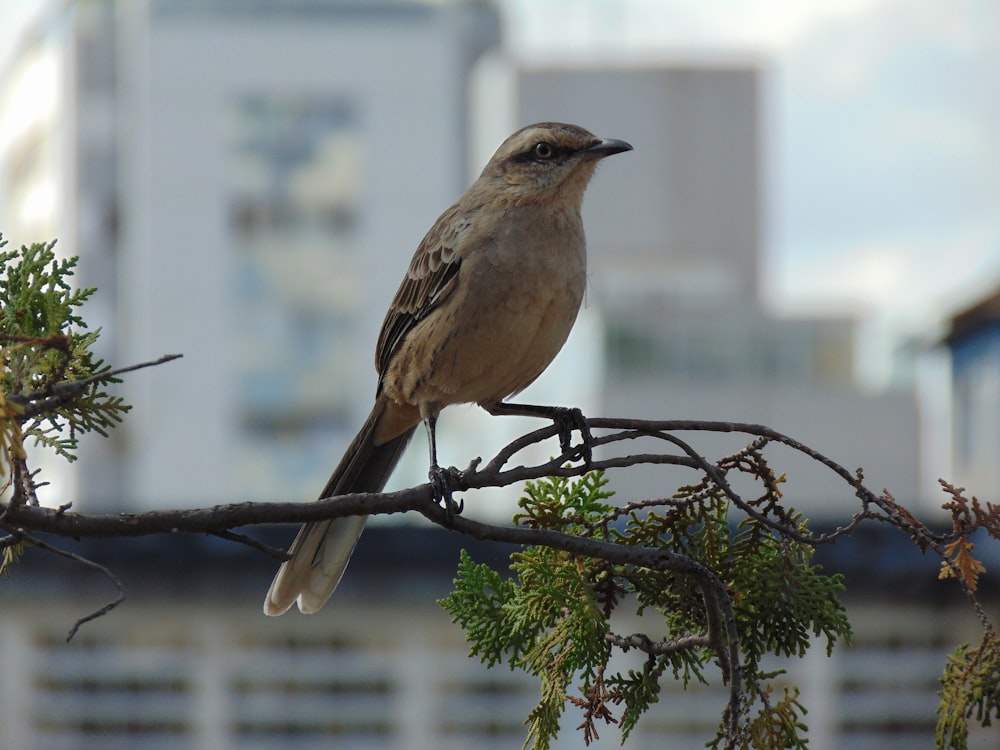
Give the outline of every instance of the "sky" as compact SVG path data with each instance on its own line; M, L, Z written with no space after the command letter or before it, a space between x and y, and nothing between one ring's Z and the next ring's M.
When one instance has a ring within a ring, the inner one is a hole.
M994 0L500 0L512 55L526 60L578 60L641 63L686 60L753 60L764 70L766 191L765 288L770 306L787 313L859 313L909 331L931 330L951 313L1000 286L1000 51L1000 4ZM45 0L0 0L0 66L7 59L19 28L45 5Z

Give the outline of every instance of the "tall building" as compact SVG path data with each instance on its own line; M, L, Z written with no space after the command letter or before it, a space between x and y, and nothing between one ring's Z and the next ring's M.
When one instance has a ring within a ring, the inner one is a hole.
M89 509L101 504L201 505L244 498L297 499L312 497L366 413L374 392L374 343L382 314L417 243L436 215L463 191L468 168L467 79L476 59L499 42L499 18L490 4L297 0L277 7L267 2L107 2L75 3L55 10L15 65L3 118L0 172L9 211L4 218L8 235L22 242L59 236L63 252L81 255L80 282L101 288L87 317L103 327L107 359L126 364L181 351L185 359L127 380L122 391L135 408L110 443L85 445L77 496ZM45 129L26 122L35 112L15 97L41 91L53 101ZM39 209L37 181L60 196L47 204L47 222L27 221ZM40 89L36 67L48 76Z

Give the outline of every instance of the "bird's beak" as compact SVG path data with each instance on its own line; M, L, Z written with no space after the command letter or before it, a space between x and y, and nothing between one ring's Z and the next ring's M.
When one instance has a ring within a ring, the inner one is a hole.
M595 144L583 150L581 153L597 156L599 158L632 150L632 145L624 141L615 139L602 139Z

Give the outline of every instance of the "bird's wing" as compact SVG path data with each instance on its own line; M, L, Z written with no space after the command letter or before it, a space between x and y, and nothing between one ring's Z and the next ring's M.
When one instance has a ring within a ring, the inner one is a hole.
M448 297L456 286L461 259L458 249L463 236L472 224L474 214L466 207L456 204L442 215L424 238L413 257L405 277L390 306L380 332L376 349L376 371L382 375L408 333L425 317Z

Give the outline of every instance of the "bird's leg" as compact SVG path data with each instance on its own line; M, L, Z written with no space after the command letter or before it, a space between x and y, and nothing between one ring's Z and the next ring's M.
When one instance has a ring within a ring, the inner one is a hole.
M525 416L549 418L558 426L561 451L571 460L579 458L584 462L584 466L589 469L592 462L592 449L593 439L588 422L579 408L569 407L507 403L502 401L484 407L489 414L499 416ZM582 443L574 450L571 444L573 430L579 431Z
M428 476L432 486L435 499L440 502L450 516L460 514L464 509L464 500L454 501L453 492L461 485L455 480L460 480L462 473L456 469L442 469L439 465L437 459L436 436L437 413L429 413L423 418L428 440L430 466Z

